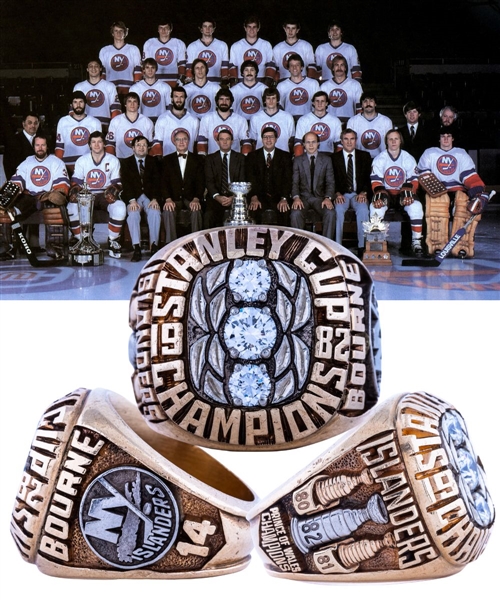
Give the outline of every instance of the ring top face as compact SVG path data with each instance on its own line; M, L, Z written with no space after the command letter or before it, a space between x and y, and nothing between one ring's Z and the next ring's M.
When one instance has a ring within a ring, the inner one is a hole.
M186 442L222 449L247 450L285 449L315 442L348 429L377 402L380 377L380 333L372 280L364 265L342 247L322 237L286 228L252 226L243 228L229 228L193 234L168 246L143 267L131 300L132 353L134 389L139 408L151 427L161 433Z
M295 484L290 484L281 498L276 493L255 508L256 517L251 516L255 540L266 566L273 574L300 579L367 581L418 579L447 576L458 571L481 554L489 538L494 520L494 508L485 483L484 472L471 444L463 418L452 406L427 394L417 393L398 397L377 408L373 419L355 431L349 440L342 440L338 454L334 446L298 475Z

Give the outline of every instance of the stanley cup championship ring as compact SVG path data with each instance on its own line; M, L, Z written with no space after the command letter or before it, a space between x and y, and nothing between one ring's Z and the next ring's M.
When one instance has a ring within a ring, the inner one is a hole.
M193 233L165 247L147 262L140 274L131 299L130 321L133 332L130 343L134 390L139 409L150 426L159 433L189 443L225 450L277 450L294 448L329 438L356 425L378 401L380 377L380 333L377 307L371 276L362 263L343 247L319 235L283 227L249 225Z
M202 450L158 435L147 426L134 405L111 391L80 389L52 403L43 414L32 442L11 518L11 533L24 559L37 565L42 572L59 577L102 578L175 578L211 576L239 571L249 563L252 546L250 531L246 515L255 500L254 493L228 470Z
M464 419L454 407L424 392L397 396L372 411L370 420L333 446L283 487L262 501L250 511L254 541L269 573L276 576L313 581L390 581L444 577L457 572L480 555L489 539L495 516L494 509L485 481L483 467L471 444Z

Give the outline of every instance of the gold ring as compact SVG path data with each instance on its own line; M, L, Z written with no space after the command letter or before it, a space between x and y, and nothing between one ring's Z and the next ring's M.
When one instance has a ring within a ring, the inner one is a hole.
M90 390L79 389L50 405L41 418L31 446L11 519L11 533L24 559L37 565L43 573L61 577L94 578L183 578L211 576L235 572L247 566L253 548L246 513L256 500L253 492L231 472L202 450L158 435L145 425L135 406L117 394L103 389Z

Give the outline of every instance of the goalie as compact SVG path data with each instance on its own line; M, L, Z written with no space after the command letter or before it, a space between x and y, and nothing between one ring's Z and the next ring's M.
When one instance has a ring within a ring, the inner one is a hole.
M442 127L440 131L439 146L427 149L420 158L417 169L420 175L419 180L426 191L426 211L427 233L426 242L430 253L437 253L444 248L456 231L462 227L472 214L480 215L489 199L485 193L485 185L477 173L473 161L464 149L453 147L454 138L451 127ZM465 234L452 250L451 254L462 258L474 256L474 235L480 216L478 216L467 229ZM451 235L449 230L450 208L453 218ZM436 179L428 175L433 174Z
M33 139L34 155L27 158L18 166L15 174L10 182L20 187L21 194L17 196L13 205L8 207L12 214L12 220L6 212L7 208L0 203L0 223L9 224L14 220L21 223L27 218L38 210L42 211L44 224L46 225L46 252L51 258L58 259L63 258L62 235L62 226L67 223L67 217L66 208L69 183L68 175L63 161L48 152L47 138L41 134L36 134ZM15 259L16 249L10 238L0 254L0 260Z

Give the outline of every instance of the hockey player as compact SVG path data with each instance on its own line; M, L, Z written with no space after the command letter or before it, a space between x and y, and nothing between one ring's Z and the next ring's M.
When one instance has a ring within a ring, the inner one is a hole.
M81 235L77 201L77 194L85 183L95 197L94 208L108 211L109 216L108 229L108 248L110 256L116 258L121 258L121 246L119 239L126 216L126 205L118 196L121 189L120 162L116 157L105 152L105 142L104 135L100 132L95 132L90 135L89 144L90 151L77 160L71 181L70 200L68 211L72 233L80 240Z
M158 65L153 58L146 58L142 64L143 80L135 84L130 88L130 92L134 92L140 97L140 113L149 118L155 123L159 116L166 110L170 97L171 88L162 81L157 78Z
M135 92L130 92L124 97L125 112L112 120L106 138L106 152L116 155L120 159L133 155L132 144L132 140L138 135L142 135L150 141L153 140L154 125L150 119L140 114L139 111L140 102L139 97Z
M194 61L199 58L206 63L210 73L209 81L219 83L227 80L228 75L229 61L228 48L226 43L214 37L214 33L216 28L216 22L211 18L207 18L200 23L199 28L202 37L188 45L187 50L186 82L191 82L194 76Z
M245 60L240 67L240 72L244 80L231 88L234 98L234 112L242 116L248 120L255 114L262 109L262 95L266 87L263 83L257 81L257 77L259 70L257 63L252 60Z
M318 77L313 48L309 42L298 38L300 30L300 23L295 20L289 20L282 24L285 32L286 39L273 47L273 58L277 71L277 78L279 82L289 77L288 64L288 60L292 54L298 54L302 59L305 66L302 70L302 75L317 79Z
M262 135L263 130L267 127L271 127L276 131L277 135L276 147L289 153L293 143L295 132L295 124L292 116L279 107L280 95L278 90L274 88L266 88L262 97L264 108L250 119L250 140L257 150L263 146Z
M345 124L348 119L361 112L361 103L360 99L363 92L361 85L358 81L347 77L347 71L348 67L346 59L342 56L338 56L333 59L331 72L333 77L322 83L321 90L328 94L330 105L328 109L329 113L337 117Z
M230 49L229 61L230 63L229 75L232 81L237 80L240 67L245 60L252 60L256 62L259 67L261 76L258 80L270 86L274 81L276 73L276 68L273 59L273 52L271 44L267 41L259 38L260 22L256 16L251 16L244 20L245 37L233 44Z
M342 125L340 120L327 111L328 103L328 97L326 92L320 90L315 93L312 98L312 112L303 116L298 120L296 128L294 151L295 156L301 155L304 149L302 143L305 133L312 132L316 133L320 140L319 151L333 154L341 138Z
M378 154L385 150L385 136L388 131L393 128L392 121L387 117L376 112L377 101L375 95L365 92L360 97L362 112L349 119L347 123L347 128L352 129L357 133L357 148L368 151L373 159Z
M55 155L64 161L69 174L71 176L76 160L87 151L89 137L92 132L102 130L101 122L97 119L86 114L86 97L83 92L77 90L72 93L71 98L71 113L61 118L58 123L55 150Z
M186 133L189 139L188 150L193 153L195 143L197 139L199 130L199 119L189 114L185 106L187 96L185 88L179 86L172 88L170 108L158 118L155 127L155 137L151 154L155 156L164 156L175 151L174 139L177 133L182 132Z
M292 115L296 121L303 115L310 113L311 109L311 102L313 95L320 89L317 80L301 75L304 67L304 62L301 56L297 54L293 54L288 59L287 66L290 77L280 82L277 87L281 97L281 103L285 111Z
M88 115L98 119L101 123L103 132L107 132L110 120L121 113L121 107L116 86L112 83L102 78L102 62L98 59L93 59L88 62L87 69L88 79L76 84L73 91L81 91L85 94L86 100L86 112Z
M334 20L328 26L328 32L329 42L319 45L315 51L316 64L322 79L324 80L328 78L332 67L334 58L340 55L346 59L348 66L348 76L361 82L362 74L356 49L350 44L343 42L342 38L343 34L340 22Z
M246 155L251 150L251 146L248 134L248 121L243 117L234 113L231 109L234 99L230 89L220 89L215 98L217 107L215 112L204 117L201 121L197 144L197 154L204 155L210 154L216 151L218 147L217 142L218 135L221 130L227 130L231 132L233 136L232 150L239 151Z
M370 208L370 217L377 215L382 219L388 208L404 209L410 218L410 222L412 238L412 251L417 256L423 256L422 240L423 206L416 196L418 185L416 162L412 156L402 149L402 136L400 131L396 129L390 129L385 136L385 144L387 149L376 156L372 164L371 184L374 196Z
M215 111L215 97L220 88L218 84L208 80L208 76L209 68L204 60L197 58L192 62L192 69L194 80L186 85L185 89L187 96L187 109L190 114L198 118L201 118L206 115Z
M172 87L176 86L177 81L185 76L186 58L186 47L183 41L179 39L171 37L173 26L171 22L167 20L162 20L158 26L158 37L149 39L144 43L142 56L143 60L149 58L153 58L156 62L158 66L157 76L159 80L166 82Z
M120 96L124 96L128 92L131 85L135 82L139 81L141 77L141 55L139 50L136 45L127 44L125 40L128 34L128 29L123 21L118 21L111 24L110 32L113 38L113 44L103 47L98 55L104 68L103 75L105 79L114 83Z
M418 164L418 174L432 173L445 187L447 192L432 198L427 192L426 197L427 246L430 252L438 253L445 246L449 239L450 201L453 206L453 219L451 236L462 227L473 213L480 213L486 204L485 185L477 172L473 161L464 149L454 147L453 130L449 127L442 127L440 132L439 147L433 147L426 150L421 157ZM465 234L452 250L452 255L463 257L474 257L474 235L480 215L468 227Z

